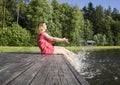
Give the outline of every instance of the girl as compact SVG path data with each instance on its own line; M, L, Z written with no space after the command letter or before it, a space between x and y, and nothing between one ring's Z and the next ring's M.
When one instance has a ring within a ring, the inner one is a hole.
M70 63L72 60L69 56L70 51L66 49L63 47L57 46L53 46L52 43L53 41L58 42L63 42L68 44L69 43L68 39L64 38L61 38L53 37L49 35L45 32L47 30L47 26L45 22L40 22L38 25L38 31L37 29L38 39L38 45L41 50L41 53L44 54L51 54L49 55L54 54L60 54L64 55L65 59L66 57L68 61L69 60Z

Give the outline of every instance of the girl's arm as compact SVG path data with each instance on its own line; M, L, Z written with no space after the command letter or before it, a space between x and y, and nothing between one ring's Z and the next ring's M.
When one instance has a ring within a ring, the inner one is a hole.
M44 37L45 37L50 40L53 41L60 42L69 43L68 39L64 38L60 38L54 37L51 36L46 33L43 33Z

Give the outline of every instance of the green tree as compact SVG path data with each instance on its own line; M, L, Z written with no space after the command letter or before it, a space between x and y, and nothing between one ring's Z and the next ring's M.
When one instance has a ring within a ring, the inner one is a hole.
M27 16L27 21L28 19L27 24L28 27L27 27L29 31L30 29L31 33L35 33L35 27L37 26L38 22L43 21L47 23L50 21L51 21L52 13L52 7L49 1L47 0L31 0L29 4L28 3Z
M103 46L106 45L107 41L106 40L106 35L101 34L98 34L94 35L94 40L95 40L97 45L99 46Z
M72 7L69 6L68 3L63 3L65 4L61 4L60 7L60 14L61 12L60 17L60 21L62 28L62 36L65 37L69 38L70 40L70 36L71 28L70 30L71 24L71 17L72 13L71 10L72 12Z
M33 45L37 45L37 37L36 34L37 36L36 32L37 24L40 22L46 22L48 26L49 28L51 24L49 24L48 25L49 21L51 23L52 21L52 10L53 12L52 7L50 1L46 0L30 0L30 1L27 5L27 9L25 15L26 13L26 17L25 21L26 19L25 26L26 24L25 29L26 27L28 31L29 30L32 36L31 37L31 44Z
M84 18L90 20L90 22L93 22L94 14L95 10L93 6L93 4L94 3L90 2L88 3L88 7L84 6L82 10L84 11Z
M88 15L87 17L88 13L88 10L86 6L85 6L82 8L84 19L88 19Z
M17 3L16 8L16 23L19 24L20 12L23 10L21 8L23 3L22 0L16 0L16 5Z
M86 40L90 40L94 38L93 37L92 25L89 20L86 20L84 24L84 39L86 43L88 41Z
M106 20L104 22L104 27L105 25L104 29L104 33L106 36L107 41L107 45L111 45L109 46L114 45L113 38L113 34L111 28L111 24L113 21L111 16L106 16Z
M14 21L12 21L18 24L24 28L27 28L28 27L27 24L28 26L27 22L28 24L27 18L28 6L28 2L25 2L25 0L14 0L15 2L13 3L15 3L13 7L14 7L14 9L11 14L13 15L14 19Z
M105 16L111 16L112 10L110 6L106 9L105 10L104 12Z
M112 12L112 18L117 21L120 21L120 14L118 9L114 8Z
M112 14L119 14L119 10L116 8L114 8Z
M2 0L0 0L0 16L1 14L0 19L0 27L2 27L2 17L3 19L2 14Z
M53 0L51 4L53 9L52 10L52 15L50 23L49 21L48 29L49 33L53 36L63 37L62 36L62 31L61 33L62 29L61 31L62 27L60 21L60 16L58 15L61 15L60 10L60 6L58 2L56 1L58 0Z
M80 43L81 40L83 40L83 36L84 24L84 20L82 12L81 12L79 7L77 5L73 7L72 12L71 23L71 27L68 29L72 30L70 32L70 38L75 45L78 45L76 44Z
M3 27L11 26L14 19L14 15L15 5L15 0L1 0L0 3L0 15L1 13L0 22L1 22L0 27L5 28Z
M104 22L103 24L104 20L104 17L105 19L104 14L103 8L100 4L99 6L97 6L95 11L94 18L93 26L94 30L93 28L94 34L101 33L103 33L104 29L103 28Z
M6 0L2 0L2 18L3 16L2 23L2 27L3 29L6 24L6 19L5 21L6 15Z
M88 18L86 18L92 22L93 21L95 9L94 8L92 2L88 3Z
M120 21L115 21L111 23L111 30L113 34L113 37L114 45L120 45Z
M53 8L52 19L53 22L56 26L55 30L56 29L59 31L55 33L59 34L56 36L65 37L71 39L70 35L71 33L70 34L71 30L70 27L71 29L71 20L72 12L71 14L72 8L73 7L69 7L71 6L67 3L60 4L56 1L58 0L53 0L52 4ZM54 28L52 28L54 31L55 32Z

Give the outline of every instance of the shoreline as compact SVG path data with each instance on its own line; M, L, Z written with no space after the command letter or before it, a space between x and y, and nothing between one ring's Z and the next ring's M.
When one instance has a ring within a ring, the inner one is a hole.
M67 49L73 52L84 51L82 50L88 51L101 50L115 49L120 49L120 46L83 46L75 47L77 46L73 46L69 47L64 47ZM39 48L36 46L37 47L33 47L19 46L21 47L13 46L0 46L0 53L5 52L40 52Z

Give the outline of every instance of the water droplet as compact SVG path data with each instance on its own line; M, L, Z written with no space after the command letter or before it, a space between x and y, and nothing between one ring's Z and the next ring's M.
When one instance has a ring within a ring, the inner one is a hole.
M118 80L118 77L115 76L114 79L117 80Z

